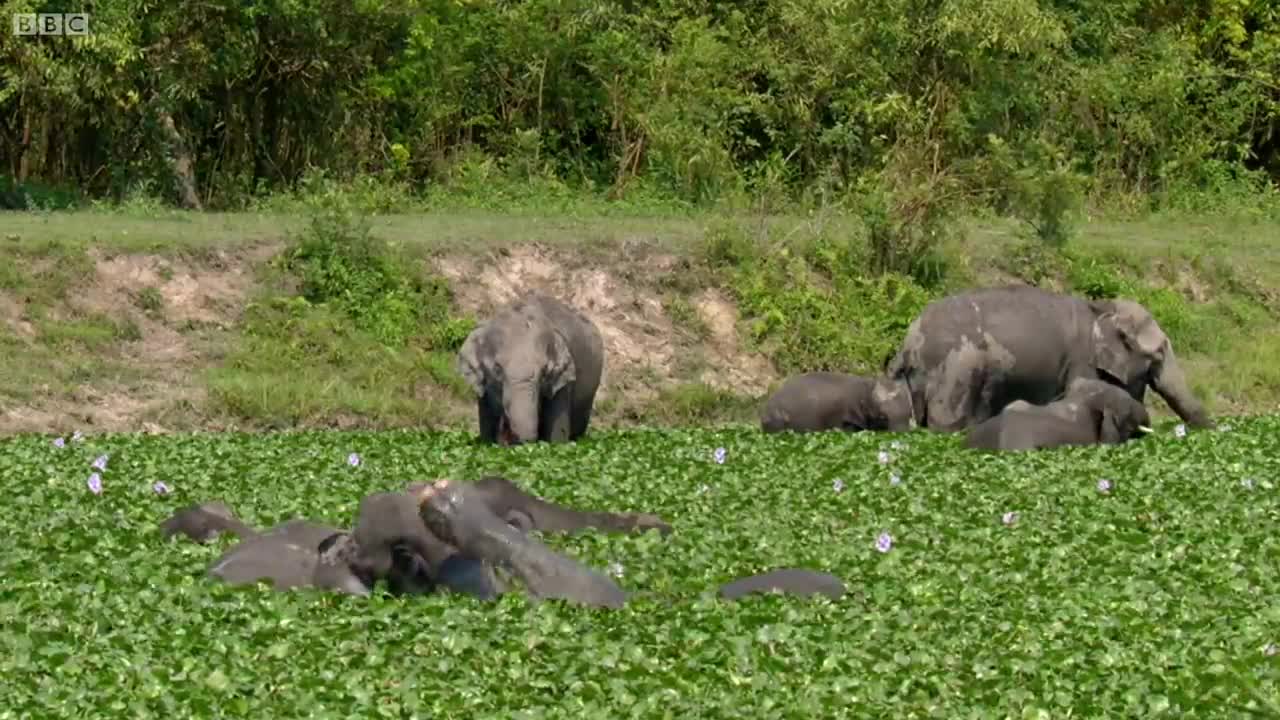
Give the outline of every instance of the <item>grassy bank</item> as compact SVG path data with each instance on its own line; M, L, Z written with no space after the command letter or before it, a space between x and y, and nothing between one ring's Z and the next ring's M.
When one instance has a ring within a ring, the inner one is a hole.
M748 212L694 214L576 209L570 214L455 209L413 213L364 214L347 202L258 213L190 214L148 208L5 214L0 269L0 360L3 431L54 429L87 423L105 429L466 426L473 413L453 365L454 353L471 326L522 286L557 292L588 310L607 336L609 364L597 415L602 425L752 422L758 401L783 376L814 368L870 372L897 343L910 320L929 299L963 287L1019 280L1093 296L1126 295L1147 303L1171 337L1198 393L1220 415L1272 411L1280 400L1280 368L1270 361L1280 349L1280 221L1183 215L1083 221L1065 248L1040 242L1012 220L972 217L949 224L944 238L896 272L868 273L883 254L873 227L854 213L753 214Z

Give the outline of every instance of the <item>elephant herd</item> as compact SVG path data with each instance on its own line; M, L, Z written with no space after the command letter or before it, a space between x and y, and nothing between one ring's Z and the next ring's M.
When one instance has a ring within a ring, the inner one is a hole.
M1168 339L1148 310L1132 300L1087 300L1027 286L1007 286L960 293L930 303L909 326L900 349L886 359L879 377L813 371L789 379L765 402L761 415L762 431L964 431L966 447L995 450L1029 450L1069 445L1120 444L1150 431L1150 418L1142 399L1151 386L1190 427L1208 428L1212 421L1190 390ZM611 532L671 531L671 526L654 515L573 510L523 492L511 480L491 475L471 484L444 479L363 498L351 531L297 519L260 532L239 521L225 504L215 501L181 509L160 525L164 536L183 535L202 544L227 531L241 539L211 564L208 574L234 585L269 580L277 590L307 586L366 596L381 581L395 594L420 594L442 589L490 600L510 590L516 579L533 598L559 598L594 606L620 607L628 596L612 579L543 544L531 532L574 532L590 528ZM476 395L480 441L505 445L575 441L586 433L605 364L602 334L586 316L554 298L534 292L511 303L472 331L459 350L458 370ZM837 577L807 569L783 568L723 584L719 594L727 600L762 591L840 597L846 589Z

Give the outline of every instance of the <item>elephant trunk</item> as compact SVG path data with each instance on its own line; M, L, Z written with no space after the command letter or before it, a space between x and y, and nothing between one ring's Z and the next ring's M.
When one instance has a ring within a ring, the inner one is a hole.
M1151 378L1151 387L1165 400L1178 416L1194 428L1207 428L1212 426L1212 422L1202 405L1192 394L1184 374L1172 352L1168 352L1158 373Z
M504 429L502 433L504 444L514 445L538 440L539 422L539 387L537 382L532 380L509 382L503 393L504 403L503 423Z

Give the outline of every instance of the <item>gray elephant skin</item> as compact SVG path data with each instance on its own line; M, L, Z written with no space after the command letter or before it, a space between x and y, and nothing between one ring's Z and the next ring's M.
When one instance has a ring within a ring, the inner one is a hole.
M1149 311L1138 303L1127 299L1089 300L1020 284L960 293L930 303L910 325L901 349L885 363L886 375L910 385L917 424L939 432L961 431L991 418L1016 399L1040 406L1060 397L1075 378L1101 379L1124 389L1137 401L1143 402L1147 386L1155 390L1186 423L1200 429L1212 424L1200 401L1193 396L1170 341Z
M761 427L766 434L783 431L810 432L838 429L845 431L905 431L915 427L908 385L882 377L866 377L837 372L817 371L794 376L785 381L767 400L761 412Z
M1151 431L1149 414L1145 406L1130 396L1124 389L1099 380L1078 378L1072 382L1063 398L1044 405L1035 405L1019 400L1010 403L997 415L969 428L965 440L965 446L972 449L1016 451L1101 444L1117 445L1143 436Z
M458 370L477 395L479 435L483 442L511 445L536 441L562 442L579 439L588 429L593 403L603 373L604 347L600 331L586 316L554 298L534 292L497 311L496 315L473 330L459 351Z

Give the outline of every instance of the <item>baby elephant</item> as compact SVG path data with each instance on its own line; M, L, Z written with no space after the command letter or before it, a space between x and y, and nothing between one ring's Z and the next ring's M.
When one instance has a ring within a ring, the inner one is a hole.
M538 441L561 442L579 439L588 429L594 399L602 376L604 360L603 338L595 325L581 313L551 297L534 293L519 299L473 330L459 351L458 370L477 395L480 440L509 445Z
M1078 446L1100 444L1119 444L1151 432L1149 414L1145 406L1120 387L1095 379L1080 378L1073 380L1062 397L1045 405L1035 405L1020 400L1009 404L1000 413L969 429L964 446L975 449L998 450L1028 450L1066 446Z
M812 372L790 378L766 401L761 417L761 425L764 432L770 433L788 430L807 432L837 429L848 431L883 430L898 432L915 427L910 392L905 385L883 377L866 377L834 372Z

